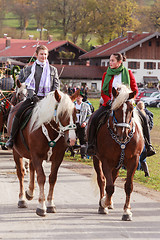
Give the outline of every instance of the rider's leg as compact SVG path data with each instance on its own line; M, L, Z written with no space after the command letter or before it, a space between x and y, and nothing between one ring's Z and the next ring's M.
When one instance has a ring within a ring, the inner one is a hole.
M77 137L79 138L80 146L80 150L81 158L84 159L86 158L86 153L87 149L86 151L87 146L86 143L85 128L82 128L78 123L77 125Z
M14 140L19 129L20 123L20 118L25 109L30 106L34 104L33 103L30 98L29 98L25 100L20 107L15 115L13 119L11 131L10 137L9 137L8 141L7 141L5 146L9 149L12 149L13 148Z
M89 128L88 141L88 143L87 154L91 156L95 155L96 154L95 143L95 139L97 127L98 121L100 116L103 112L109 110L106 107L102 106L93 114L93 118L92 116Z
M146 149L147 151L147 156L151 156L155 154L156 153L152 145L151 146L150 133L149 126L146 118L142 112L137 108L138 110L138 112L142 121L143 134L144 136Z

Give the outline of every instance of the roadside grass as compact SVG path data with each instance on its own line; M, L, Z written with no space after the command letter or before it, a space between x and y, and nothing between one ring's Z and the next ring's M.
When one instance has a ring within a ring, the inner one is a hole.
M160 146L158 145L154 145L155 151L156 149L156 154L153 156L147 158L147 162L150 174L150 177L146 177L144 176L144 172L140 170L135 172L134 179L134 181L146 187L153 189L157 191L160 191L160 173L159 175L160 169ZM70 161L74 161L83 163L88 165L93 166L93 162L91 157L88 156L88 158L84 160L82 159L81 158L79 153L74 156L75 157L70 157L70 152L66 152L65 155L65 160ZM154 113L154 128L155 126L158 130L160 126L160 109L156 108L147 108ZM97 108L98 110L99 104L99 99L89 99L90 101L93 105L96 111ZM126 178L126 170L122 169L120 169L119 173L119 177L124 178Z

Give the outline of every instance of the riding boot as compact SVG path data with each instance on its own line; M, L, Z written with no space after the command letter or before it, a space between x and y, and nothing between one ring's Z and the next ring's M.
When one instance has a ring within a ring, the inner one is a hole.
M149 177L150 176L149 173L148 166L146 162L142 162L141 165L142 168L145 174L145 177Z
M15 116L14 116L12 125L10 137L9 138L5 145L8 149L12 149L13 147L14 139L18 131L19 127L19 119Z
M94 156L96 154L95 139L96 129L94 125L92 124L90 127L89 131L88 142L87 155L92 156Z
M81 153L81 158L84 159L86 158L86 145L84 143L82 146L81 144L80 155Z
M151 146L150 136L150 132L148 124L143 124L143 130L145 142L146 149L147 151L147 155L148 157L154 155L156 153L152 145Z

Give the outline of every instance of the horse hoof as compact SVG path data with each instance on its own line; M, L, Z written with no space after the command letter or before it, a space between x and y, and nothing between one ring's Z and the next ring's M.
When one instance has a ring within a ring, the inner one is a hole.
M23 200L19 200L18 203L18 208L27 208L27 205L25 201Z
M108 208L104 208L100 206L99 205L98 214L108 214Z
M130 214L123 214L122 219L122 221L132 221L132 215Z
M47 207L47 213L56 213L56 207L54 206L49 206L51 207Z
M26 192L28 191L25 191L25 195L27 199L28 201L29 199L29 201L33 199L33 196L31 196Z
M112 204L108 206L108 209L114 209L113 204Z
M36 214L39 216L44 217L46 216L46 211L43 209L37 208L36 210Z

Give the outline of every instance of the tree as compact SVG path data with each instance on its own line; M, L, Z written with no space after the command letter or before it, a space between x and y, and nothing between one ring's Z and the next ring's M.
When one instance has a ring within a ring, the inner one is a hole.
M33 1L35 0L13 0L11 5L10 6L11 11L16 14L19 18L20 24L21 36L20 36L22 39L24 32L25 34L26 28L27 28L29 19L32 14L32 9Z

